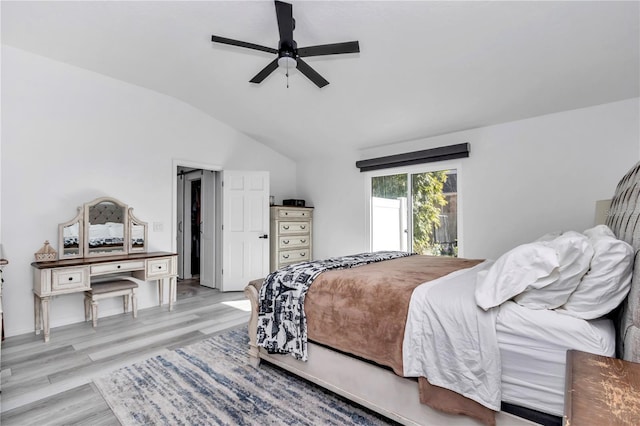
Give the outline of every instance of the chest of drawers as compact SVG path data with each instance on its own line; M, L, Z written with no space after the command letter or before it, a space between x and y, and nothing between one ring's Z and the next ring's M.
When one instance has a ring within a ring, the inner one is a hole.
M312 260L312 235L313 209L306 207L280 206L272 206L270 213L271 217L270 224L271 243L270 266L270 270L274 271L292 263L307 261Z

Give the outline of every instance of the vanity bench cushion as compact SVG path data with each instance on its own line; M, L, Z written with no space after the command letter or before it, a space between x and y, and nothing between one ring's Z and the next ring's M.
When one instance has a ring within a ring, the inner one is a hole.
M138 284L130 280L114 280L116 281L111 281L96 283L91 283L91 290L86 292L95 295L108 293L127 289L138 288Z

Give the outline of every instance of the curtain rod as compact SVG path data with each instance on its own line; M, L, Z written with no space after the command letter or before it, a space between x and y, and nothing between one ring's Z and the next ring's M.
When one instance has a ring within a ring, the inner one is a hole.
M360 172L418 164L432 162L443 161L453 159L469 157L470 143L462 143L460 144L452 145L388 156L356 161L356 167L360 168Z

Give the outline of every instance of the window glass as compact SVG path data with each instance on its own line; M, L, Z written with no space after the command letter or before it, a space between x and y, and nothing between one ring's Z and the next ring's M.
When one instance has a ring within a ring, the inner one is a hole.
M375 176L371 178L371 247L373 251L384 250L395 250L412 251L416 253L440 256L458 256L458 238L457 213L458 199L457 170L449 169L415 173L405 173L383 176Z

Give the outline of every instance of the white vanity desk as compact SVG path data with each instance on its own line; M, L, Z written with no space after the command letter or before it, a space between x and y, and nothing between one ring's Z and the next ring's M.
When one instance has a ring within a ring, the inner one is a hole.
M168 281L169 287L169 308L171 312L176 296L177 254L165 252L152 252L129 254L105 257L72 259L43 262L33 262L34 274L33 289L34 295L35 333L40 335L40 329L44 330L44 341L48 342L50 337L49 322L49 307L50 299L54 296L83 292L91 289L91 278L100 276L117 274L125 276L129 275L144 281L157 281L159 286L159 304L163 305L163 295L164 283Z
M92 278L116 279L129 276L144 281L157 281L159 288L159 304L163 305L164 283L169 282L169 310L173 310L173 304L176 298L177 254L168 252L147 252L148 241L147 224L134 216L132 208L114 198L108 197L100 197L79 207L76 216L69 221L58 225L59 251L57 260L50 260L46 257L39 257L36 252L36 261L31 264L34 269L33 291L34 299L35 334L39 334L44 329L44 339L47 343L50 337L49 306L52 297L68 294L79 293L91 290Z

